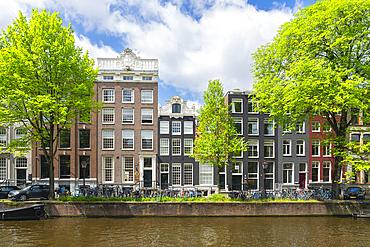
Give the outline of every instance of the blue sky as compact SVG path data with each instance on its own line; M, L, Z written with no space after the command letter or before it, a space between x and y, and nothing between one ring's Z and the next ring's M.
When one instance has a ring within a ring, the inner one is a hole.
M26 0L0 0L0 28L4 29L17 17L19 10L29 18L32 8L45 9L58 12L66 25L70 22L75 32L76 44L88 51L92 58L103 57L115 57L127 47L131 49L142 58L158 58L160 63L159 82L159 103L162 105L174 95L179 95L190 104L196 104L197 108L203 102L202 95L207 86L208 80L219 78L224 85L225 91L234 89L251 90L253 81L250 65L252 61L251 54L260 46L272 40L278 28L285 22L290 20L299 8L314 4L315 0L189 0Z

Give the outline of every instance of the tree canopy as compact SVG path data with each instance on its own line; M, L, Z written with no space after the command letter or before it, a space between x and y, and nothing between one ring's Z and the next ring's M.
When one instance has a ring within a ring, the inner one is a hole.
M247 150L247 145L242 137L238 137L238 133L235 128L233 120L230 115L230 111L225 99L222 83L218 80L214 80L208 82L208 87L203 96L204 103L198 111L199 115L199 124L196 135L194 153L192 156L201 163L210 165L217 168L217 173L219 173L219 168L225 167L225 165L229 165L233 155ZM218 189L220 184L218 180ZM220 179L218 175L216 179Z
M32 10L32 16L28 19L20 12L19 17L0 34L0 122L5 125L10 125L16 122L22 123L24 134L21 139L14 140L6 147L10 151L17 150L19 146L28 146L34 142L39 142L43 150L50 168L50 192L54 190L54 173L53 160L56 150L57 141L61 130L69 127L76 121L79 114L82 121L89 122L91 112L99 108L100 104L93 100L95 94L94 87L94 82L97 72L93 67L94 61L88 57L88 53L82 54L82 48L76 47L72 29L70 24L65 27L58 13L49 13L45 11ZM21 141L25 144L20 145Z
M281 26L272 42L260 47L253 55L252 69L255 81L253 86L255 95L262 110L270 110L272 118L280 124L288 124L309 119L319 113L333 130L332 140L335 146L333 153L337 154L335 158L333 186L334 191L338 192L338 184L343 157L339 155L346 145L346 135L353 121L360 116L368 123L370 100L370 1L358 0L321 0L312 5L300 10L292 20Z

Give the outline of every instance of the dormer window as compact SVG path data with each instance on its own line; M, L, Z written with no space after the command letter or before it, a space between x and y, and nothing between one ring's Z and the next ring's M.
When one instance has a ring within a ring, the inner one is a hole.
M179 104L172 104L172 113L181 113L181 105Z

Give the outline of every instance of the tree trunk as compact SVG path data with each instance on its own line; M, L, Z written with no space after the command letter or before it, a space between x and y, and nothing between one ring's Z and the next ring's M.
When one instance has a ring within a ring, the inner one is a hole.
M217 170L216 168L217 172L217 179L216 177L217 181L217 188L215 193L218 194L220 193L220 181L219 177L220 171L219 170L220 168L217 164Z
M340 193L340 186L341 174L341 170L342 166L338 164L344 159L342 157L336 156L334 160L334 168L332 182L332 187L333 199L339 199Z
M54 167L53 163L54 159L54 150L53 146L54 142L53 143L54 135L54 125L52 125L50 126L49 147L48 163L50 176L49 177L49 200L53 200L55 199L54 194Z

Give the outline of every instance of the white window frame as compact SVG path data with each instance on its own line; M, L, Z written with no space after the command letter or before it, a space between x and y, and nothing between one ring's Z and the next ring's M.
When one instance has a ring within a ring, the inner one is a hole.
M114 183L114 156L112 155L103 155L102 158L102 177L103 183ZM112 163L112 167L110 168L106 168L106 158L111 158ZM106 172L107 170L112 172L111 179L112 180L107 180Z
M323 182L326 183L331 183L332 180L331 175L331 161L323 161ZM329 179L328 181L324 181L324 169L329 169Z
M289 124L283 124L282 127L282 131L284 134L288 134L292 133L292 130L288 127L290 127Z
M102 150L114 150L114 145L115 141L114 134L114 130L112 129L103 129L102 132ZM104 139L112 139L112 147L105 148L104 145ZM113 133L112 134L111 136L106 135L109 133Z
M316 121L313 121L312 124L312 132L320 132L320 122Z
M134 103L134 89L122 89L122 103ZM130 92L131 94L131 96L128 96L132 99L129 101L124 101L124 92Z
M163 156L168 156L169 154L169 139L167 138L161 138L160 141L160 155Z
M3 157L0 157L0 181L8 179L7 178L7 159Z
M153 123L153 109L151 108L142 108L141 111L141 124L146 125L152 125ZM149 121L147 122L142 122L144 121Z
M304 134L305 132L305 122L297 122L296 127L296 133L299 134ZM302 123L302 126L300 126L300 123Z
M115 122L115 108L103 108L102 111L102 124L114 124ZM105 117L109 117L109 121L104 121ZM112 117L113 119L110 118Z
M232 105L232 113L243 113L243 99L237 98L233 98L231 103ZM240 103L241 107L241 111L239 112L236 111L235 107L235 103Z
M160 134L169 134L169 121L160 121Z
M207 164L199 163L199 185L203 186L207 185L208 186L213 185L213 168L211 165ZM207 182L210 181L210 183L204 183L202 182ZM203 176L207 176L208 177L203 177ZM205 179L206 178L208 179Z
M15 168L25 168L29 167L27 165L28 161L27 158L23 157L19 157L15 159Z
M258 102L252 100L248 100L247 106L248 114L257 114L260 112L256 111L256 108L258 108ZM249 109L249 105L252 104L253 111L250 112Z
M1 146L4 146L7 145L7 129L5 128L0 128L0 143L2 144L0 147L1 148Z
M241 117L237 117L233 118L234 120L234 127L236 124L240 124L240 131L241 129L240 133L237 134L239 135L243 135L243 118Z
M173 121L172 124L172 135L181 135L181 121ZM179 129L179 132L174 132L175 128L176 130ZM178 124L179 124L178 128L176 125L176 127L173 125Z
M172 163L172 185L175 186L181 186L181 163Z
M249 160L248 163L248 180L256 180L256 182L257 188L254 190L259 190L259 163L260 162L256 161ZM251 163L256 163L257 172L256 173L252 173L249 169L250 162Z
M191 163L184 163L184 176L183 183L184 181L184 186L193 186L193 164ZM191 183L187 182L191 180ZM190 167L192 169L187 169ZM190 179L188 177L189 175Z
M294 184L294 163L292 162L284 162L282 165L283 181L282 179L283 184ZM284 165L287 165L285 164L290 164L292 167L288 169L284 169ZM284 173L287 173L287 181L284 181ZM289 171L291 171L291 175L290 173L291 178L291 182L289 182L289 177L288 179Z
M269 118L264 118L264 135L267 136L274 136L275 134L274 121ZM266 134L265 131L265 125L267 124L272 124L272 134Z
M331 157L331 152L330 154L331 148L331 143L322 143L323 157Z
M315 168L315 170L316 168L318 172L316 173L318 173L317 177L317 181L314 181L312 176L311 178L312 180L312 183L319 183L320 181L320 162L318 161L312 161L311 166L311 174L313 174L312 170Z
M312 157L320 157L320 140L316 139L313 139L312 142L312 147L311 154L312 152ZM314 147L317 148L317 154L313 154L315 153L314 151Z
M257 139L250 139L248 143L248 158L259 158L259 140ZM249 153L249 149L251 148L253 149L252 152L257 152L257 155L255 156L250 156Z
M134 124L134 109L132 108L122 108L122 124ZM124 116L132 116L132 120L129 122L128 120L124 120ZM132 112L132 114L129 115L125 113L128 113L129 110L131 114ZM126 121L128 122L123 122Z
M274 158L275 156L275 144L274 140L269 139L265 139L264 142L264 157L267 158ZM272 156L265 156L265 150L266 144L271 144L272 142L272 145L269 145L267 146L270 147L272 146Z
M282 142L282 152L283 156L292 156L292 143L291 139L283 139Z
M124 129L126 130L122 130L122 150L134 150L134 139L135 141L134 134L134 130L128 130ZM131 138L132 142L132 148L124 148L123 144L123 140L125 139L130 140ZM133 135L128 135L129 133Z
M133 183L135 178L135 173L134 168L135 170L134 156L122 156L122 182L125 183ZM126 167L126 158L132 158L132 170L131 167ZM126 181L126 175L128 175L128 179ZM130 180L130 176L132 176L132 180ZM130 174L131 173L133 174Z
M258 118L248 118L248 135L255 135L253 136L259 135L259 120ZM256 125L256 127L257 133L253 133L253 126ZM250 131L250 130L252 130L251 134ZM253 119L253 123L251 120ZM256 122L254 121L257 120Z
M102 101L105 103L114 103L115 101L115 90L110 88L105 88L107 89L102 89ZM105 92L109 92L107 91L112 91L113 93L113 95L105 95Z
M296 142L296 156L305 156L305 140L301 139L297 139ZM304 153L298 153L298 150L300 150L300 146L302 146L302 152ZM298 141L302 141L302 144L298 144Z
M171 151L172 149L172 155L175 156L181 156L181 139L177 138L173 138L175 139L172 139L172 146ZM179 151L179 153L174 152L174 148L178 149ZM175 143L176 141L176 144L180 144L175 146Z
M141 130L141 150L153 150L153 143L154 145L153 141L154 143L153 136L153 130ZM151 147L152 148L147 148L143 149L143 140L144 138L142 138L146 136L149 136L147 137L151 136L151 138L146 138L144 139L151 139L152 142Z
M193 153L193 139L184 139L184 155L187 156L192 155ZM189 152L187 152L187 149L191 151Z
M242 175L243 173L243 161L236 161L232 162L232 170L231 168L232 175ZM234 170L236 170L235 166L236 168L236 166L240 167L238 168L238 172L234 172Z
M144 104L152 104L153 102L153 90L141 90L141 103ZM149 92L151 95L149 96ZM146 95L144 94L148 94L148 95Z
M193 121L184 121L184 134L193 134Z

